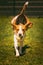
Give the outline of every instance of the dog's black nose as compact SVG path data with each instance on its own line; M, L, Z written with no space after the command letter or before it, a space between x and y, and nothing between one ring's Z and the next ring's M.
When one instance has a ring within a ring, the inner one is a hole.
M20 37L23 35L19 34L19 38Z
M22 34L19 34L19 37L22 38L23 38Z

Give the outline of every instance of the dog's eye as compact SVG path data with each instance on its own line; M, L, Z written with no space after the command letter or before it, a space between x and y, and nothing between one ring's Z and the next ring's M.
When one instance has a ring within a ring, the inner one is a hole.
M25 30L23 29L22 29L23 31Z

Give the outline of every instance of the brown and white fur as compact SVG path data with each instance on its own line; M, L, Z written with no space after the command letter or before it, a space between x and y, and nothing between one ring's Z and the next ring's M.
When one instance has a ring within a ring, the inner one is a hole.
M16 55L17 57L21 55L19 54L22 54L22 49L23 43L23 39L25 35L25 31L29 28L27 27L31 27L32 25L32 24L29 20L27 16L23 14L25 9L26 9L26 8L28 4L28 2L26 2L23 7L22 11L19 13L21 14L19 14L12 19L11 23L13 27L14 35L14 44ZM23 18L24 16L26 21L27 22L22 23L24 22L21 22ZM18 51L18 41L20 44L20 49ZM19 21L18 18L19 18L21 17L21 19ZM17 22L17 20L18 20L18 21Z

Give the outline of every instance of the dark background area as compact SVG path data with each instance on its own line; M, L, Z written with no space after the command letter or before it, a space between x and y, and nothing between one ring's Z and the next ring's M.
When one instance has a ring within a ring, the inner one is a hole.
M26 1L29 1L29 4L25 12L26 15L31 16L43 17L43 0L0 0L0 15L9 15L14 16L18 14L19 14L20 10L21 12L22 7Z

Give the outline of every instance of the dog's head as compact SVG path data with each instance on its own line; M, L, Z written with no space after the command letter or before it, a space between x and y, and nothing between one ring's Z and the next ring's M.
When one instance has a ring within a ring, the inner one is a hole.
M17 23L19 24L15 23L17 22L17 19L19 15L18 15L15 17L14 18L11 22L11 23L13 26L14 32L21 38L23 38L25 31L32 26L32 22L31 24L27 16L23 15L25 16L25 19L26 21L24 25L22 22Z

